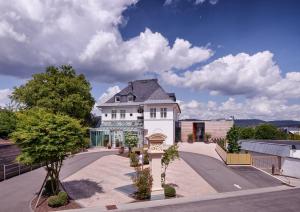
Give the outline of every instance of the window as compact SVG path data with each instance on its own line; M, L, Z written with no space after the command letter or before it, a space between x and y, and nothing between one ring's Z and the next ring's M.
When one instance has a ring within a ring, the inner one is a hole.
M115 96L115 102L120 102L120 96Z
M125 119L126 111L127 110L120 110L120 117L121 119Z
M161 108L160 112L161 116L161 118L166 118L167 116L167 108Z
M150 108L150 118L156 118L156 108Z
M129 102L132 102L133 101L133 97L134 96L130 95L127 97Z
M111 117L111 119L116 119L116 115L117 111L116 110L112 110Z

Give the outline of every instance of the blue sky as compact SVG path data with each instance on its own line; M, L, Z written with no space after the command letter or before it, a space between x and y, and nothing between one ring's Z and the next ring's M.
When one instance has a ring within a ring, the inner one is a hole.
M33 73L40 72L48 65L72 64L78 72L85 74L92 84L94 97L100 102L126 85L127 81L136 79L157 77L166 90L175 92L182 108L182 117L203 118L227 118L233 114L238 118L259 118L268 120L279 119L291 119L300 120L300 12L300 2L295 0L242 0L118 0L113 2L108 0L72 1L67 3L51 2L52 9L40 0L31 5L22 0L0 3L0 40L0 106L8 101L7 96L14 86L18 86L26 82Z

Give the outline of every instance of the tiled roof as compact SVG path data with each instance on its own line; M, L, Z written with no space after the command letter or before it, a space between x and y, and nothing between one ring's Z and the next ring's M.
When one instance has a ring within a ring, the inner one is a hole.
M134 102L144 102L148 100L170 100L175 102L176 99L175 94L171 93L166 93L163 89L158 83L157 79L147 79L145 80L138 80L130 82L129 82L127 87L126 87L114 96L107 101L106 103L115 103L115 96L120 96L120 102L127 102L127 96L131 93L134 97Z

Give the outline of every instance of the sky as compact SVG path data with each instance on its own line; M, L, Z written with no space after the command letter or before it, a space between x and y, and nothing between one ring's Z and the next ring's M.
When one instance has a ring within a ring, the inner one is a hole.
M0 1L0 106L5 106L14 87L24 84L35 73L43 72L48 65L71 64L78 73L83 73L91 83L93 96L99 104L126 86L127 82L138 79L157 78L166 91L175 92L182 111L181 118L192 118L209 119L234 117L239 118L257 118L267 120L300 120L300 1L294 0L153 0L70 0L63 1L53 0L31 0L29 5L27 0Z

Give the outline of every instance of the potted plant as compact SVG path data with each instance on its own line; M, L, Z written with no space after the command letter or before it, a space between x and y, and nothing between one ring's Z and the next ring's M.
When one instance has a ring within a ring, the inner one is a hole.
M119 154L123 154L124 152L124 146L122 145L119 149Z
M192 134L188 134L188 142L191 143L193 142L193 134L191 133Z

